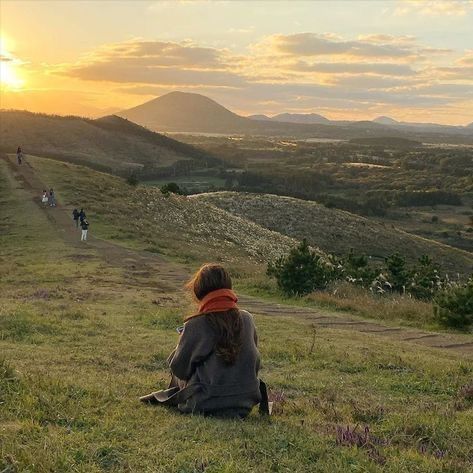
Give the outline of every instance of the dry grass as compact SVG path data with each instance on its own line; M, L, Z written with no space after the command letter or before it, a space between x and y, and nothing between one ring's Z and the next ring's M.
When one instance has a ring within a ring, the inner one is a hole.
M367 290L349 283L342 282L334 284L325 291L321 291L315 292L306 297L308 300L315 303L319 306L348 312L372 319L383 320L397 323L401 322L405 325L420 326L427 328L439 328L434 320L433 313L432 304L415 299L408 296L403 296L396 294L379 296L371 293Z
M91 231L98 236L176 258L183 263L194 265L204 260L213 260L229 263L240 271L262 269L261 264L273 259L289 250L296 242L291 238L272 231L199 200L173 194L163 195L159 189L145 186L131 187L121 179L83 167L57 162L43 158L31 157L30 162L46 182L57 190L58 196L66 206L76 206L85 208L91 224Z
M262 226L299 240L306 238L311 245L318 247L324 252L346 255L351 247L357 252L369 255L374 258L384 258L396 252L403 254L408 260L413 261L423 255L428 255L442 266L444 270L456 275L457 273L468 274L473 266L473 258L470 253L407 233L390 225L385 225L366 218L335 209L329 209L315 202L266 194L252 194L232 192L218 192L198 195L197 199L213 204L234 214L255 222Z

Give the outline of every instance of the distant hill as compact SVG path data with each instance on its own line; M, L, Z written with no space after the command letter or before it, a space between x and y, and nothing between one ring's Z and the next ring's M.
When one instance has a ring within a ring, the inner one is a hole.
M232 192L218 192L197 195L193 198L213 204L235 215L243 217L269 229L300 240L306 238L310 244L316 246L325 252L344 255L352 248L357 252L377 258L384 258L395 252L399 252L404 255L412 262L422 255L429 255L447 271L454 275L458 273L469 274L473 265L473 255L464 251L407 233L399 229L384 225L363 217L339 210L327 208L315 202L266 194L252 194Z
M373 122L386 125L395 125L399 123L395 120L389 117L385 116L381 116L374 119Z
M194 131L213 132L220 132L244 129L248 119L237 115L206 96L192 93L172 92L138 106L119 113L119 115L154 130L190 132Z
M252 120L254 120L280 122L302 124L329 124L332 122L321 115L313 113L305 114L286 113L282 113L272 117L262 114L253 115L246 117Z
M291 123L310 124L330 124L331 122L326 118L321 115L314 113L305 114L287 113L283 113L272 117L271 120L275 121Z
M255 114L257 115L253 115L246 117L253 120L257 120L270 121L271 119L269 116L261 114Z
M132 170L141 171L146 167L150 168L168 167L179 161L211 159L206 153L192 146L154 132L120 117L112 115L95 120L72 116L65 117L32 113L24 111L0 111L0 134L1 150L5 152L15 152L17 146L21 146L26 154L42 155L89 166L100 170L117 174L129 174Z
M345 139L382 136L400 136L421 141L436 142L473 143L473 135L466 127L450 127L420 128L404 126L400 129L396 126L367 121L352 122L348 121L330 121L317 114L282 114L284 121L280 118L267 120L265 116L245 117L237 115L211 99L203 95L176 91L167 94L127 110L118 113L118 115L158 132L237 134L275 136L288 136L298 138L322 138Z
M374 123L390 126L399 130L400 131L425 132L430 133L456 134L468 132L468 128L473 128L471 124L463 127L459 126L442 125L434 123L424 122L412 122L398 121L386 116L380 116L371 121Z

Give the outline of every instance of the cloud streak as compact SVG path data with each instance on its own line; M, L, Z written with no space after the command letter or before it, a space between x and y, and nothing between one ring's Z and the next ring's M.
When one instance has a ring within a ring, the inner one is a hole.
M401 0L393 13L397 16L402 16L414 13L423 16L463 16L473 10L473 0Z
M408 58L412 56L414 52L411 46L402 42L393 42L391 38L388 42L373 41L373 38L366 40L344 40L332 35L323 35L311 33L301 33L290 35L275 35L269 38L269 47L278 53L301 56L341 56L371 58Z

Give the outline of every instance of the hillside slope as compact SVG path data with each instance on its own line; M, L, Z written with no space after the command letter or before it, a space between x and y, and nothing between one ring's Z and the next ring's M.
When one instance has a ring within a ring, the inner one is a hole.
M94 233L109 239L127 241L133 236L134 245L138 240L142 248L186 260L200 262L203 258L228 262L238 265L239 260L245 266L264 263L287 251L297 243L293 239L267 229L259 225L202 201L172 194L168 196L163 195L158 188L143 186L133 187L128 185L121 179L83 167L36 157L31 157L30 162L43 180L56 189L59 199L67 206L83 207L89 217Z
M395 252L400 252L412 261L424 254L429 255L446 270L453 274L459 273L468 274L473 268L473 255L463 251L429 240L412 235L396 228L388 227L363 217L354 215L344 211L327 208L314 202L266 194L251 194L231 192L219 192L197 195L194 199L213 204L234 214L251 220L267 228L297 239L305 238L313 245L328 253L345 254L352 248L358 252L367 254L372 257L383 258Z
M206 153L191 146L151 131L117 116L109 116L94 120L74 116L64 117L32 113L24 111L0 111L0 136L1 150L5 152L14 152L18 146L22 146L24 153L31 154L44 155L58 159L84 165L115 174L129 174L131 170L141 171L145 166L149 169L169 166L180 160L207 159Z
M64 226L58 227L56 218L65 208L41 208L32 200L37 194L22 186L21 177L31 170L26 165L19 170L0 159L0 201L2 210L0 222L0 342L1 443L0 470L4 472L195 472L270 473L275 471L344 473L355 470L373 473L453 473L469 471L473 440L471 403L468 397L472 371L471 352L460 351L459 346L471 345L468 335L441 335L443 349L432 344L439 334L354 323L320 310L305 309L257 300L248 308L249 298L241 298L239 303L254 314L262 362L262 376L275 403L271 419L259 417L256 409L246 421L216 419L198 415L184 416L174 410L140 404L137 396L168 386L170 369L166 360L178 341L177 328L192 308L181 285L163 285L162 278L176 265L162 264L162 259L114 245L116 259L103 252L103 240L95 239L98 218L94 215L89 242L83 244L68 215ZM353 447L338 440L345 431L369 435L370 447ZM75 166L59 164L59 169L72 171L60 177L78 180ZM69 227L76 237L75 242L63 238ZM106 198L113 198L108 188Z

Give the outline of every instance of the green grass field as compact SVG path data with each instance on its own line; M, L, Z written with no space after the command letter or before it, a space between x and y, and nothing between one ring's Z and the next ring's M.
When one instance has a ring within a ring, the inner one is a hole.
M311 329L306 320L288 316L265 316L255 313L263 362L261 376L268 384L275 402L274 416L262 419L255 411L246 421L231 421L181 415L170 410L140 405L137 397L159 387L165 387L169 376L164 360L177 341L175 328L190 309L179 288L158 291L159 265L148 267L149 275L133 276L125 262L106 260L99 246L69 242L55 223L54 210L42 212L19 182L13 179L4 161L0 159L0 356L0 472L322 472L465 472L473 470L473 448L472 359L455 352L424 347L374 335L327 328ZM99 234L110 239L121 228L114 216L108 221L98 209L102 206L94 190L90 193ZM67 201L78 187L68 185L58 186L58 197ZM112 240L139 249L150 244L134 240L132 231L126 239ZM117 196L131 215L138 207L123 196L117 183ZM240 267L243 256L237 258L234 244L227 262ZM198 252L188 249L191 266L199 261ZM52 183L55 171L44 164L44 173ZM177 248L169 241L169 254ZM101 189L99 180L90 189ZM347 428L356 434L341 435ZM212 254L212 247L199 258Z

